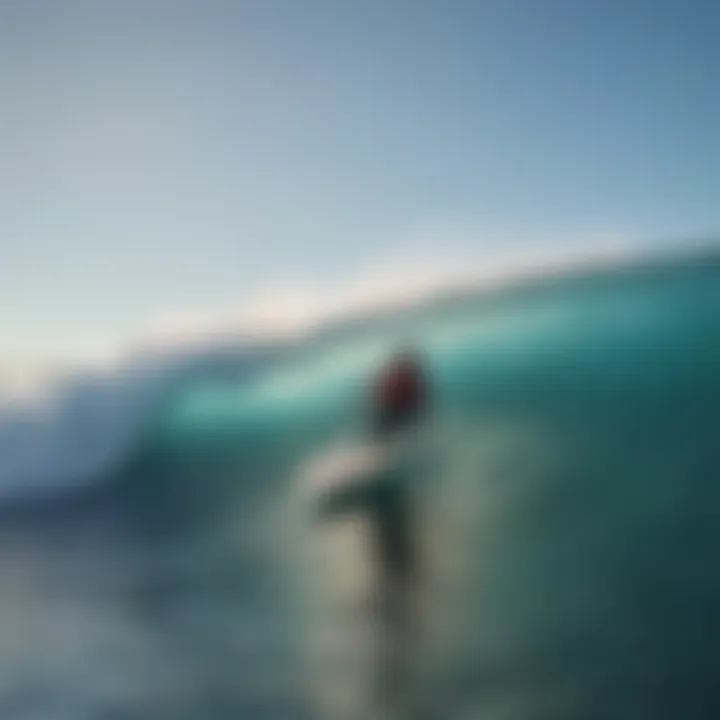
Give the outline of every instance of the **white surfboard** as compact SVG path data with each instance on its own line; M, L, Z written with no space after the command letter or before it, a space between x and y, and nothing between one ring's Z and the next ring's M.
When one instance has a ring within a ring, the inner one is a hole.
M395 476L395 481L407 482L415 480L416 474L411 466L422 462L424 446L422 434L418 432L409 432L390 442L375 441L337 446L312 459L304 469L300 476L300 492L309 502L317 502L322 498L334 493L346 493L361 492L363 487L375 482L382 476L392 472Z
M355 485L369 482L381 471L386 468L388 460L388 449L378 444L359 444L338 447L314 459L308 464L301 481L301 488L305 494L311 497L317 497L326 492L343 487L349 484Z

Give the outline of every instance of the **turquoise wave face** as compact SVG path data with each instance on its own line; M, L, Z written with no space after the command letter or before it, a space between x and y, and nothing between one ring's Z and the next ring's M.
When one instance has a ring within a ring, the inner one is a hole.
M718 670L720 570L714 556L720 544L720 281L720 264L716 261L545 285L489 298L469 298L308 348L279 367L241 387L197 387L170 406L150 439L133 483L144 488L143 502L162 514L183 507L190 516L207 507L206 518L230 517L235 526L262 526L283 541L290 566L299 564L299 537L276 508L289 508L299 464L335 441L363 436L364 389L375 368L394 347L409 340L425 353L432 380L442 459L432 494L425 499L426 548L436 589L434 639L427 654L434 679L425 686L436 698L473 716L530 718L713 717L710 706ZM351 561L340 557L338 572Z
M631 438L633 443L656 442L663 427L678 423L684 412L713 416L716 407L706 401L716 389L719 350L720 262L707 262L599 278L581 278L493 297L459 300L449 306L432 306L412 316L370 326L339 341L311 344L270 371L238 385L200 385L181 395L167 408L130 466L125 482L147 508L171 517L170 508L193 512L231 498L276 492L291 483L292 467L325 445L363 435L366 422L365 392L368 380L390 351L409 340L424 352L433 386L436 424L459 432L482 420L493 423L506 416L533 418L539 423L564 423L574 431ZM711 420L695 418L695 433L714 427Z
M343 341L309 348L272 371L240 386L199 386L180 398L168 409L152 442L163 451L197 450L264 441L276 447L294 438L321 442L331 429L340 434L361 429L364 405L363 390L375 369L394 348L408 341L424 351L435 385L439 415L484 408L527 392L558 399L571 388L586 393L583 402L600 401L617 392L615 402L632 403L633 391L652 383L684 383L699 370L712 371L716 356L717 311L719 294L717 266L708 263L694 268L604 279L552 285L525 294L521 290L499 298L468 299L448 308L430 308L412 318L361 331Z

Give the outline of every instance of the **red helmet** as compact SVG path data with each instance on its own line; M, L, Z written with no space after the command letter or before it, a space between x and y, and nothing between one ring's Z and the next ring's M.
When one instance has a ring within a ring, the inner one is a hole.
M380 376L376 391L376 400L381 408L391 411L406 411L419 410L425 398L426 390L424 377L419 362L410 354L400 356L392 361Z

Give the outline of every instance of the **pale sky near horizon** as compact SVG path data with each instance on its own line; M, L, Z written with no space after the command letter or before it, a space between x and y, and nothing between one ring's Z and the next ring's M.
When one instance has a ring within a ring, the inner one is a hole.
M229 307L273 282L338 278L419 241L438 254L447 235L483 257L508 245L571 238L625 237L648 243L716 233L720 226L720 6L710 0L362 0L122 0L4 0L0 5L0 364L51 361L131 332L156 313Z

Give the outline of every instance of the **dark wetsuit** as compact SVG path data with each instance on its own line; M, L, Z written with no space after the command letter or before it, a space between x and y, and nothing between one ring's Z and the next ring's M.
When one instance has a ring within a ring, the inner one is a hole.
M377 476L362 482L332 489L319 501L318 510L320 516L328 518L351 512L363 512L371 521L375 558L382 581L394 585L415 579L418 571L412 490L408 483L408 467L391 461L387 467L380 470ZM414 424L415 413L398 413L379 414L374 431L378 444L395 441L400 432Z
M407 475L412 472L402 461L398 464L391 462L368 481L331 490L320 500L319 511L322 516L334 516L354 511L363 512L370 520L374 554L380 586L380 610L394 639L394 646L403 656L412 653L415 620L411 607L411 595L415 592L419 574L420 559L418 553L412 492ZM371 421L371 437L380 446L388 443L390 448L398 441L398 449L404 441L401 435L417 426L425 411L426 399L425 388L419 371L410 357L390 366L380 378L372 396ZM387 692L401 683L408 660L407 656L399 665L390 664L387 669Z
M383 575L407 579L412 575L414 568L412 513L406 479L397 475L403 471L397 468L387 468L371 481L334 489L326 493L319 503L318 507L319 515L327 518L351 512L362 512L372 518L377 559L383 570Z
M389 478L382 478L370 490L368 500L368 512L373 517L376 548L376 555L386 580L409 580L415 574L416 562L413 537L414 533L412 518L411 501L409 489L403 478Z
M416 574L416 564L412 501L407 483L404 478L390 478L379 484L375 492L375 501L372 506L376 524L377 554L389 581L408 581ZM378 441L391 441L400 433L417 425L419 419L425 412L426 390L419 368L412 357L407 357L388 369L381 377L375 391L375 406L372 431Z
M383 642L388 643L377 672L379 698L382 702L389 701L406 687L417 630L417 618L413 609L413 596L417 589L420 560L418 552L412 493L407 476L411 472L402 458L399 463L391 461L374 476L360 482L331 490L321 498L318 508L320 516L328 518L339 517L347 513L362 513L368 520L371 546L377 581L376 591L370 599L372 611L381 623Z

